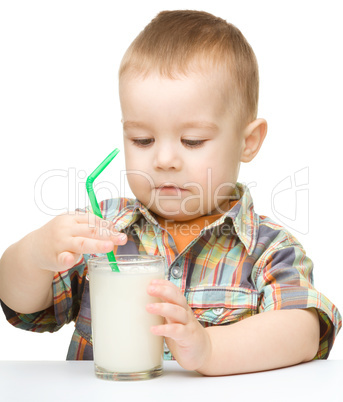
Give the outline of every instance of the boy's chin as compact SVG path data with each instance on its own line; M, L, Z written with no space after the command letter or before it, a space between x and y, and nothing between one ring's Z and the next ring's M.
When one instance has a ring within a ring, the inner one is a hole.
M166 220L181 221L185 221L193 219L203 215L204 214L198 213L183 212L181 211L176 209L158 208L151 208L149 209L157 215L157 216Z

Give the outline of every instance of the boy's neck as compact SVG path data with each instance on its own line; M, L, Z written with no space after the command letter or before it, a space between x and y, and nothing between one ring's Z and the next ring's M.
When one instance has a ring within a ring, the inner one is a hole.
M191 214L189 218L190 219L182 220L178 220L174 219L171 217L163 217L157 214L155 214L155 216L159 223L164 222L176 223L185 224L192 223L192 222L197 220L202 221L202 220L206 221L206 218L210 218L207 220L211 222L211 223L220 218L220 216L224 214L234 207L238 201L239 200L234 200L230 201L228 200L217 208L213 210L209 213L207 214L194 217L193 218Z

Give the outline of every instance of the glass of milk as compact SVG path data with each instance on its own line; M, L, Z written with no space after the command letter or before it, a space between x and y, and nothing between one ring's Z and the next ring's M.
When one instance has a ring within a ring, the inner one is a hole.
M159 302L159 299L149 296L147 292L147 287L153 279L164 279L164 258L160 256L138 255L121 255L116 257L117 264L120 272L113 272L106 257L99 257L88 260L91 310L92 332L95 372L97 377L113 380L136 380L153 378L162 375L163 338L152 334L150 330L151 326L162 324L164 318L148 313L145 308L147 304Z

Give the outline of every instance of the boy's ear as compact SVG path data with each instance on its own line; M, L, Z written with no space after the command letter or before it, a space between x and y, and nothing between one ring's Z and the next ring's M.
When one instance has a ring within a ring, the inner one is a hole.
M267 133L267 123L265 119L260 118L253 121L247 125L243 132L244 138L244 143L243 150L241 156L241 162L250 162L257 154L262 145Z

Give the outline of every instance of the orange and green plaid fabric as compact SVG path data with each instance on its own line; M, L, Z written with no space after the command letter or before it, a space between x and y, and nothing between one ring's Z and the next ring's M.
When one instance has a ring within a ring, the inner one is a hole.
M314 288L312 275L313 265L302 246L293 235L267 217L257 215L254 210L251 196L247 187L237 183L236 202L230 210L200 232L199 236L179 253L175 245L172 235L160 226L152 213L137 200L124 198L102 201L101 207L104 218L114 222L118 230L126 232L128 236L128 243L115 249L116 254L137 254L160 255L165 256L165 276L183 292L196 317L204 326L219 325L228 325L256 314L271 310L316 308L320 318L320 345L315 359L323 359L327 358L342 324L341 316L337 308L322 294ZM3 304L3 308L10 323L19 328L40 332L57 330L67 323L75 320L75 329L66 359L93 359L89 287L87 276L87 261L92 255L85 255L71 270L56 274L53 281L54 297L54 306L44 311L26 315L16 313ZM165 359L172 359L169 351L165 349Z

